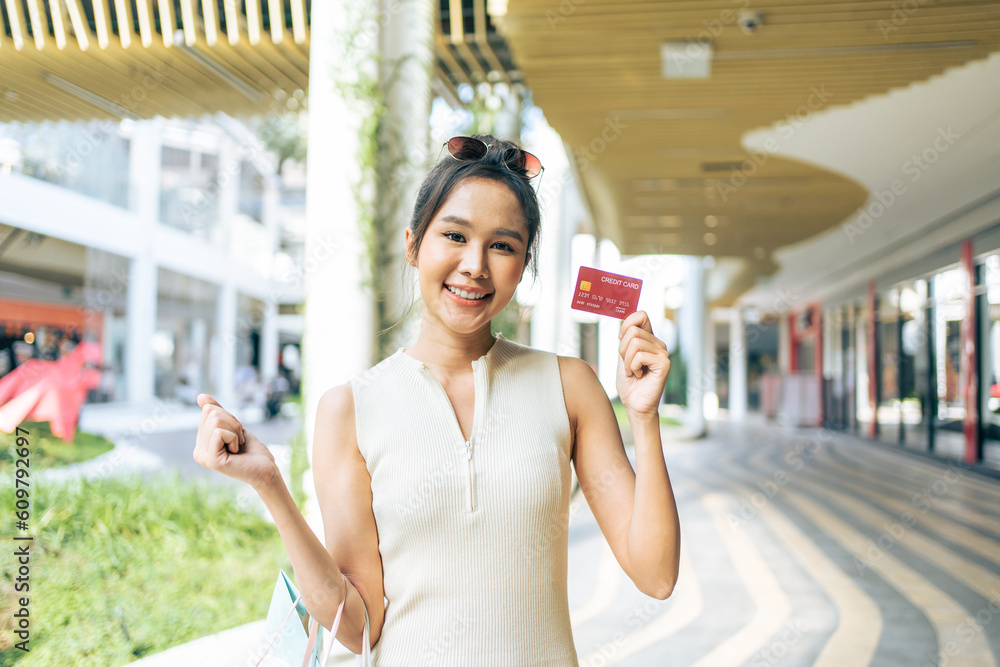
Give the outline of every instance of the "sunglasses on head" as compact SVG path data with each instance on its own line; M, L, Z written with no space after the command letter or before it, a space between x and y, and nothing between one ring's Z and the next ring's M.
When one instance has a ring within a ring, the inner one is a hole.
M506 147L496 144L487 144L480 139L464 136L458 136L450 139L444 144L453 158L460 161L475 161L483 159L491 148L495 147L502 152L502 161L509 170L519 174L523 171L523 177L531 179L539 175L543 169L539 159L531 153L518 148Z

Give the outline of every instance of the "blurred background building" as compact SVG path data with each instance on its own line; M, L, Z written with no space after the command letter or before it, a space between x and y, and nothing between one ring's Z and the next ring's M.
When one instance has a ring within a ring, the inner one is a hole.
M235 405L257 404L266 384L280 376L297 385L303 288L293 273L304 257L304 181L290 168L282 178L275 160L256 133L230 117L219 115L196 120L166 119L12 124L0 127L2 224L0 228L0 376L31 356L56 360L73 343L88 338L102 343L102 380L88 395L88 409L109 411L125 405L148 406L155 400L193 405L198 392L208 391Z
M105 373L88 404L143 405L156 399L189 403L201 389L243 405L261 404L269 380L303 381L308 417L322 391L371 365L416 334L414 314L398 260L414 188L448 136L482 130L520 138L547 166L538 186L545 216L539 280L526 279L498 328L523 343L587 359L614 395L613 320L596 321L568 307L579 265L598 266L644 279L642 302L676 359L663 404L699 434L711 418L759 412L786 424L825 426L971 463L1000 464L1000 159L1000 37L1000 7L990 2L964 1L905 5L796 3L751 8L727 2L686 5L570 0L548 6L522 0L410 2L270 0L254 2L10 0L0 4L0 320L3 332L0 374L30 355L50 356L84 336L101 341Z

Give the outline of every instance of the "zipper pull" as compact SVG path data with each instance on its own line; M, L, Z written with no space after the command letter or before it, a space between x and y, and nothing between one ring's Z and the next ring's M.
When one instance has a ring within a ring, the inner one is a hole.
M468 483L469 492L468 501L468 511L472 512L474 508L473 503L473 490L472 486L473 484L471 462L472 455L471 450L471 440L467 440L465 444L467 459Z

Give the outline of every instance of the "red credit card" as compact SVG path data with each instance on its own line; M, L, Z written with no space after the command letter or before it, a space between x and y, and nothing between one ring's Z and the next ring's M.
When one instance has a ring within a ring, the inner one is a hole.
M589 267L581 266L575 286L572 308L583 311L623 319L637 310L637 305L642 284L642 280L612 273Z

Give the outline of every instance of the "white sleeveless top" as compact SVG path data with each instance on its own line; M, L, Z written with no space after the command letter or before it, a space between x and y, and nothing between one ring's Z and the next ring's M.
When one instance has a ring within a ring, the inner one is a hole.
M571 435L556 354L517 344L498 335L490 351L472 363L475 391L474 423L467 443L445 390L422 363L400 349L374 367L350 379L354 398L358 445L370 475L387 603L383 632L372 653L376 667L577 666L567 599L567 531L569 512Z

